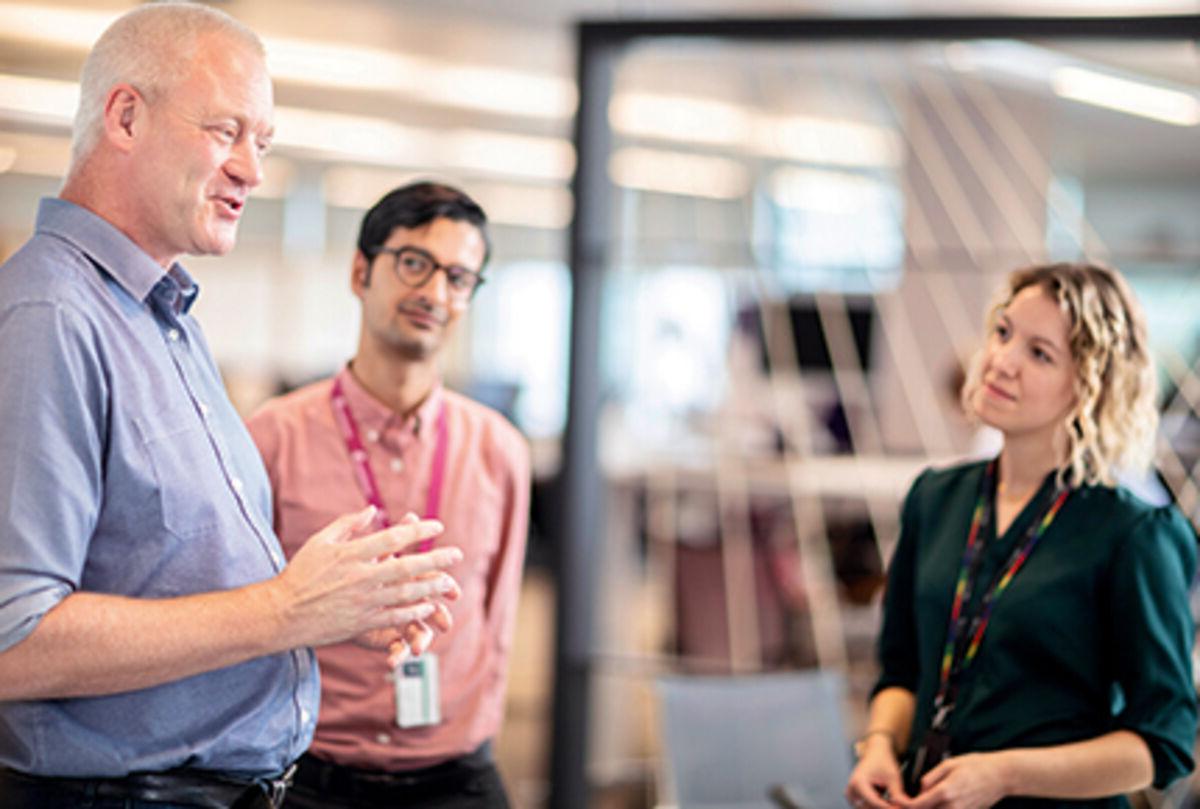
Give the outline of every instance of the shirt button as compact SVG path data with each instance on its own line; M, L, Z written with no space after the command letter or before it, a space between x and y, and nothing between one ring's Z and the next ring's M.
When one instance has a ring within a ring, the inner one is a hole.
M372 429L367 432L366 436L368 440L373 443L378 442L380 436L377 430Z
M311 715L307 709L301 708L300 712L300 716L302 723L307 725L310 721Z
M395 473L399 473L403 471L404 465L402 459L398 458L393 458L390 463L391 470Z
M376 737L376 741L380 744L387 744L390 742L390 738L388 734L384 733L379 733Z
M180 334L178 330L174 328L169 328L166 333L167 339L172 342L176 342L180 339Z

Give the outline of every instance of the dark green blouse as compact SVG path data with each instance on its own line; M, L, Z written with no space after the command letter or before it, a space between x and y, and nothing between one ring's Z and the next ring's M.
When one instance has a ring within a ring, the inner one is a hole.
M952 753L1054 745L1091 738L1123 728L1143 737L1154 759L1154 784L1160 788L1191 771L1196 727L1196 702L1191 666L1193 627L1187 598L1197 558L1195 532L1174 507L1152 507L1122 488L1086 487L1074 491L1028 560L996 603L977 657L964 674L950 728ZM985 463L975 463L942 470L927 470L914 482L903 507L900 539L889 570L879 651L882 671L876 690L896 685L916 693L917 705L910 751L917 748L929 724L953 593ZM992 521L973 596L976 601L1025 532L1053 483L1052 475L998 542ZM1124 797L1083 803L1096 806L1126 806ZM1046 801L1011 800L1004 807L1051 805Z

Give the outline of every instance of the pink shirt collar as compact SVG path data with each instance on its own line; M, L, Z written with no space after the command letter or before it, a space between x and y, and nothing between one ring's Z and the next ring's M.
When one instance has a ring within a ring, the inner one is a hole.
M376 398L358 382L348 364L337 373L348 404L355 419L363 431L374 430L381 434L394 430L422 439L434 433L433 427L443 398L443 387L439 379L429 394L413 413L406 418Z

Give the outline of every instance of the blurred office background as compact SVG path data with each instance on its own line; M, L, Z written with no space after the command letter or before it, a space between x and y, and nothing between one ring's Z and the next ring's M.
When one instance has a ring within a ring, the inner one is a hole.
M264 36L276 85L277 143L230 257L189 261L203 288L196 310L238 405L247 413L268 395L334 371L353 353L359 320L347 278L359 218L381 193L414 177L435 177L459 184L480 200L493 222L494 259L446 363L449 383L504 410L532 441L537 475L530 554L499 759L518 807L684 807L696 768L667 754L702 746L703 722L731 702L720 789L737 780L736 755L806 757L836 776L863 719L882 576L896 533L899 498L922 466L995 451L995 437L964 422L955 403L964 365L978 345L982 313L1007 270L1039 260L1096 257L1124 270L1147 308L1161 375L1160 481L1137 481L1150 496L1169 494L1200 524L1200 3L1061 0L798 2L759 0L457 0L445 2L237 0L216 3ZM0 258L30 235L38 197L55 193L66 167L78 72L88 46L130 2L0 3ZM721 674L732 690L689 694L688 683ZM801 684L808 694L771 704L768 692L781 682ZM811 805L825 805L822 783L807 783ZM749 787L764 802L771 774ZM1170 26L1145 21L1146 15L1176 15ZM825 672L779 682L778 672ZM1165 800L1188 803L1186 787Z

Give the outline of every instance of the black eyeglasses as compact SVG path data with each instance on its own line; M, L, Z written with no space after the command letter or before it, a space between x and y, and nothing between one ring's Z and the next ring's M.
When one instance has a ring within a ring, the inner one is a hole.
M386 254L393 255L395 276L403 283L414 288L423 286L437 270L442 270L446 275L450 297L458 300L469 300L485 281L480 272L473 271L458 265L441 265L429 252L414 246L403 246L397 248L381 247L375 249L374 255Z

